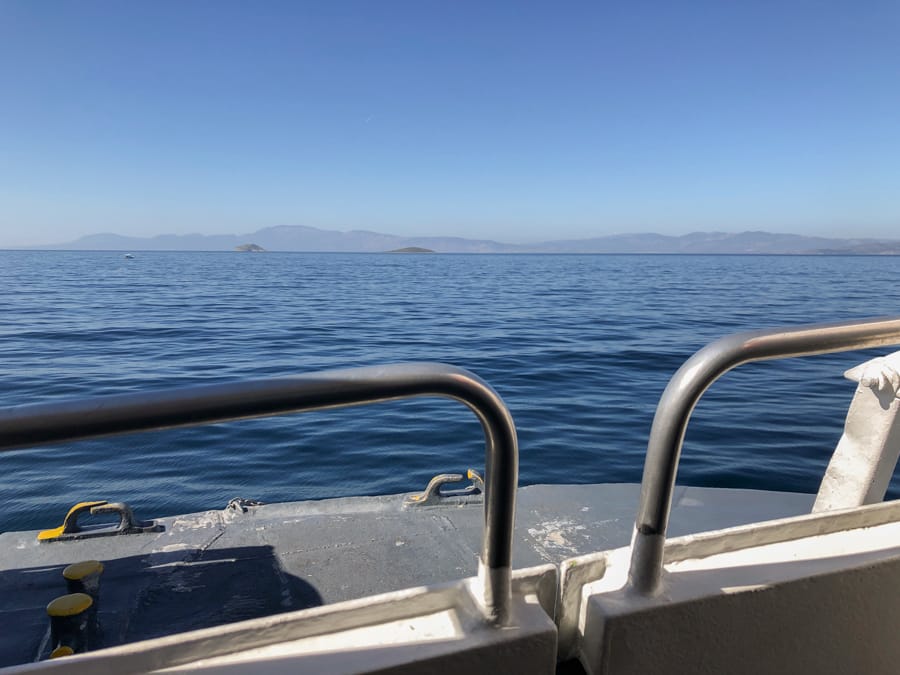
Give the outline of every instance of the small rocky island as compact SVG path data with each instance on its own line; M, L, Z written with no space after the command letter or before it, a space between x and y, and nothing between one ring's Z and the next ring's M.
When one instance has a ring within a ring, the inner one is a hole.
M249 243L241 245L235 247L235 250L239 252L265 252L264 248L256 244L252 243Z
M426 248L418 247L412 246L414 247L406 247L388 251L388 253L435 253L435 251Z

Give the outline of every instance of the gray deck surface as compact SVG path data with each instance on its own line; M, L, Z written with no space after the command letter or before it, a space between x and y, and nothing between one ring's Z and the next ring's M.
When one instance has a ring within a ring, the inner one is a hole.
M102 647L354 598L390 590L442 582L475 575L483 520L480 502L404 509L402 496L380 496L291 503L251 507L246 513L231 509L160 519L164 532L38 544L35 531L0 534L0 614L6 629L0 633L0 666L35 660L47 630L46 604L66 591L61 569L68 564L91 558L104 562L99 608ZM532 486L519 489L513 562L518 569L629 544L639 492L639 485L610 485ZM814 495L726 489L679 487L668 532L675 536L809 512Z

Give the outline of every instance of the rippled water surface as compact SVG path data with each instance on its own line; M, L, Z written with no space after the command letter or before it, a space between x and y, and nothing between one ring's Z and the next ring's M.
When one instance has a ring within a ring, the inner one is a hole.
M890 257L820 257L517 255L266 254L146 252L126 260L120 252L0 252L0 406L400 361L440 361L466 367L489 381L509 405L519 429L522 484L639 481L652 414L668 378L688 356L713 338L744 329L900 313L900 260ZM434 473L483 466L483 441L479 422L458 403L430 399L138 435L11 452L2 455L0 530L54 525L70 504L90 497L127 501L146 518L220 507L234 496L274 501L411 491L422 487ZM884 350L745 365L716 383L697 407L686 440L678 481L689 484L814 492L839 434L854 385L840 376L845 369ZM896 478L890 494L900 496Z

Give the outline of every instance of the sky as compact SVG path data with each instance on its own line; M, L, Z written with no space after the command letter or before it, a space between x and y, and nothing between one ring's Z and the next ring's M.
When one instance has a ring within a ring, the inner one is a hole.
M259 2L44 2L1 0L0 22L0 247L60 243L99 231L144 237L166 233L243 234L274 225L304 225L337 230L366 229L402 235L444 235L523 242L624 233L763 230L832 236L900 237L900 4L894 0L858 2L570 2Z

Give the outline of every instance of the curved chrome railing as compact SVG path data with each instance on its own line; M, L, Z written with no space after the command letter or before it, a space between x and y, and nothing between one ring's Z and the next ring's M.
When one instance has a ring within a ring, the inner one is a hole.
M518 471L518 450L516 432L512 417L499 395L480 378L466 370L442 364L413 363L320 372L288 377L172 389L148 393L106 396L89 399L22 406L0 410L0 451L126 433L203 424L364 404L412 397L437 396L454 399L467 405L482 422L486 444L484 527L479 573L482 578L484 614L489 621L500 624L507 621L510 601L511 556Z
M677 469L685 433L690 416L700 397L715 380L736 366L749 362L852 350L880 346L900 344L900 318L884 318L840 323L780 328L734 334L714 341L694 354L673 376L660 399L650 433L641 488L640 504L636 520L629 577L630 586L640 593L651 594L658 588L661 576L666 532L670 513Z

